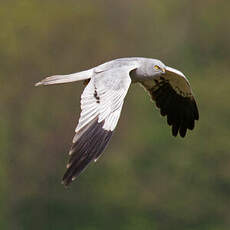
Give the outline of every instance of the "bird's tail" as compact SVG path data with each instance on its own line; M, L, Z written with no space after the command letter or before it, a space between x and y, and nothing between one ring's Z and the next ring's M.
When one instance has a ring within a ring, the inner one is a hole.
M93 69L89 69L91 70L82 71L80 72L67 75L56 75L48 77L44 79L39 82L36 83L35 86L46 85L56 84L67 83L77 81L83 80L90 79L93 73Z

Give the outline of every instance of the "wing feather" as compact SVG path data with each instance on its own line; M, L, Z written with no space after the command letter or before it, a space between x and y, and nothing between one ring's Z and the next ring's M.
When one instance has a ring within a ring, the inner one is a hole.
M187 129L193 130L194 128L195 120L199 120L199 114L196 102L193 95L189 82L186 78L181 72L170 67L166 67L166 73L157 78L153 80L147 80L140 83L147 89L150 94L152 99L155 101L156 105L160 110L161 116L167 116L167 121L168 125L172 126L172 132L173 136L177 136L179 132L181 137L185 137Z
M83 171L92 160L96 160L98 159L108 143L109 139L110 139L119 119L124 100L131 82L129 75L131 68L123 67L122 68L96 73L91 79L85 89L81 97L81 110L82 110L79 121L75 131L76 133L69 153L70 157L67 166L67 170L63 177L63 184L68 185Z

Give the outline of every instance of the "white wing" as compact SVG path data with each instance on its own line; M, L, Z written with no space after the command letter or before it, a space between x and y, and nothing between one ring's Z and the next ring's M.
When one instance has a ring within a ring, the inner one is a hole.
M100 156L107 144L117 124L120 114L125 96L131 83L129 73L134 67L127 67L117 68L101 72L95 72L85 89L81 97L81 107L82 111L80 117L79 122L76 128L76 134L73 140L73 144L69 153L70 157L66 172L63 177L63 183L67 185L72 182L91 161L96 159Z
M183 138L186 135L187 129L193 130L195 121L199 119L199 115L197 106L189 83L187 79L184 74L177 70L170 67L166 67L166 72L160 76L152 80L147 80L140 83L149 91L152 98L156 102L156 106L160 109L161 116L167 116L167 121L170 126L172 126L172 132L173 136L177 136L178 131Z

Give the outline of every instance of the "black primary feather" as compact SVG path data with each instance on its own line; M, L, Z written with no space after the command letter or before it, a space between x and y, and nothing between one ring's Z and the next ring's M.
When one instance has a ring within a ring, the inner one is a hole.
M104 121L98 123L98 118L96 118L88 125L81 130L77 134L76 132L77 138L73 144L70 151L71 155L68 163L68 167L63 177L62 182L66 187L84 170L91 161L97 159L101 155L107 144L112 134L112 131L108 131L103 129Z
M193 97L185 97L179 94L175 91L167 80L162 80L153 87L148 89L151 95L152 99L156 102L156 106L160 109L161 116L167 116L167 121L168 125L172 126L172 135L177 137L178 131L181 137L185 137L188 129L192 130L194 127L194 122L199 119L199 114L196 103Z

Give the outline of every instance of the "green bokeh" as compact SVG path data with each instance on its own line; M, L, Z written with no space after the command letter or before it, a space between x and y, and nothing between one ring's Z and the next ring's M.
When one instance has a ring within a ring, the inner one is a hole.
M169 229L198 230L228 230L230 225L230 86L230 23L229 18L230 2L225 0L216 1L148 0L116 0L43 1L35 0L10 1L0 1L1 28L0 41L0 86L0 128L0 229L33 230L62 230L66 229L81 230L111 229L132 230L165 230ZM142 56L158 58L170 66L178 68L188 76L199 105L200 119L194 131L189 133L185 139L172 137L170 129L153 104L144 90L137 85L131 86L115 133L106 151L97 163L90 166L69 189L65 189L60 182L66 164L68 152L80 112L80 95L84 87L80 82L67 85L35 88L34 83L49 75L76 72L96 65L116 57Z

